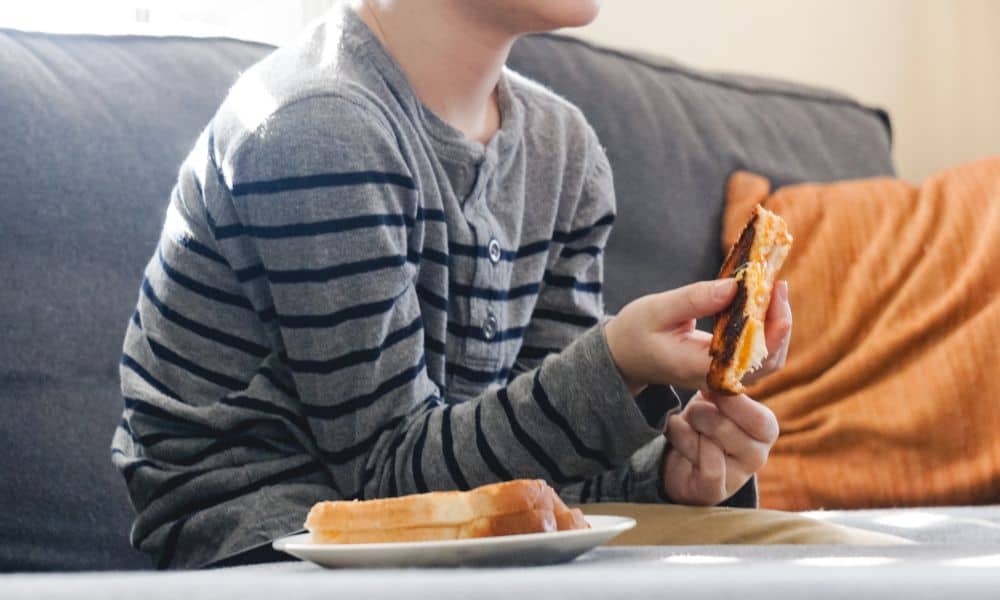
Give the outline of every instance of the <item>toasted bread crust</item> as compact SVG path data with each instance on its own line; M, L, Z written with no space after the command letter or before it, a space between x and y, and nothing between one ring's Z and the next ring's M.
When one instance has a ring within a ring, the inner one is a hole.
M708 388L724 393L737 394L746 391L740 380L746 373L755 369L767 354L763 325L775 278L793 241L785 223L779 216L758 205L720 269L719 278L736 277L737 291L732 304L718 314L710 347L712 361L707 378Z
M740 334L746 321L746 306L748 297L746 280L740 279L737 283L737 291L732 303L717 315L710 351L713 358L712 369L709 374L709 385L712 386L713 374L716 379L722 376L721 369L732 362L737 349ZM735 245L731 249L718 275L719 279L733 277L737 267L750 262L750 253L756 233L758 216L755 212L743 230Z
M467 492L438 492L377 500L323 502L316 504L309 513L305 525L316 543L365 543L442 540L542 532L589 527L581 512L567 507L549 485L541 480L517 480L483 486Z
M511 535L557 531L557 520L552 510L533 510L527 512L481 518L463 526L462 537L472 538Z

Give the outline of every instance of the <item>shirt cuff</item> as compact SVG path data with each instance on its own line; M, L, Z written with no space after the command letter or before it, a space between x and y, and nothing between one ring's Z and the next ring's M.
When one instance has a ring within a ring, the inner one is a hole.
M604 319L565 348L563 352L546 361L540 373L541 382L548 390L557 390L564 403L575 416L574 420L582 430L598 433L609 460L616 465L623 464L640 448L662 434L661 430L650 426L622 378L612 358L603 330L608 319Z
M663 491L662 476L662 466L666 444L666 437L662 434L638 450L630 460L630 469L633 474L629 483L628 495L628 501L643 503L670 503Z
M673 387L662 385L648 385L640 394L636 396L635 401L650 426L661 431L665 429L668 416L682 407L682 402Z

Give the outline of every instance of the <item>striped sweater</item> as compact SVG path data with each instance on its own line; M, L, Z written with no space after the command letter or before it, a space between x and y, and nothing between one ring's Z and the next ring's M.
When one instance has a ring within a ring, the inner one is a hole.
M516 73L504 71L498 88L503 125L487 146L470 142L422 106L396 64L354 12L343 9L317 25L297 42L276 52L242 76L182 166L157 248L144 273L136 312L128 326L120 368L125 411L111 448L138 514L131 533L134 546L155 555L161 567L198 567L299 529L311 504L323 499L380 497L475 486L520 477L545 478L569 501L659 500L659 467L664 441L631 398L611 359L602 331L602 252L615 215L610 164L579 110Z

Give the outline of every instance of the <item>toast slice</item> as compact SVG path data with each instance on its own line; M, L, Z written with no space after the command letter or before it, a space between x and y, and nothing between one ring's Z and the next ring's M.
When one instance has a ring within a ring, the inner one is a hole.
M403 527L398 528L336 531L320 531L312 532L312 540L317 543L338 543L343 544L432 541L475 538L556 531L557 523L554 513L550 510L532 510L525 512L477 518L467 523L456 525Z
M792 239L785 222L780 216L758 205L725 260L719 274L719 278L735 277L738 285L736 296L731 305L718 314L710 348L712 360L707 379L708 387L713 390L729 394L741 394L746 390L741 381L744 375L759 368L768 355L765 339L764 320L768 308L775 279L791 247Z
M544 532L589 527L579 509L569 509L548 484L541 480L515 480L485 486L466 492L437 492L376 500L322 502L315 505L309 513L305 525L316 543L369 543L444 540Z

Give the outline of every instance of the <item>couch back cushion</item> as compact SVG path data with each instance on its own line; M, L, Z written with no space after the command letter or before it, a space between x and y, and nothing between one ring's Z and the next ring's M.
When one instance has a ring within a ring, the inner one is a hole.
M0 31L0 236L0 402L5 410L0 429L6 449L0 456L0 570L122 568L148 566L147 559L129 547L128 534L133 516L121 476L110 467L110 437L122 415L117 368L125 325L133 310L143 267L153 251L177 168L241 69L260 59L270 48L232 41L134 37L60 36Z
M239 72L271 51L267 46L222 39L62 36L0 30L0 282L0 401L6 409L0 432L9 449L0 456L0 540L0 570L123 568L147 566L126 542L132 515L120 477L109 464L109 440L120 415L117 367L125 325L135 305L142 270L155 245L178 167ZM583 108L607 147L616 174L620 217L607 254L608 308L614 310L636 295L712 276L722 258L717 244L726 175L736 168L754 169L778 181L822 180L890 173L889 138L883 115L833 93L747 78L716 78L671 64L592 47L560 36L532 36L518 43L510 60L515 69L540 80Z
M723 258L717 242L725 200L725 185L730 173L741 168L765 174L778 186L801 181L823 181L893 174L888 115L835 92L754 77L714 75L684 67L667 60L618 52L562 36L542 35L527 38L515 46L510 63L513 68L544 83L582 108L606 148L614 173L619 213L606 254L606 298L609 311L616 311L634 297L715 276Z

